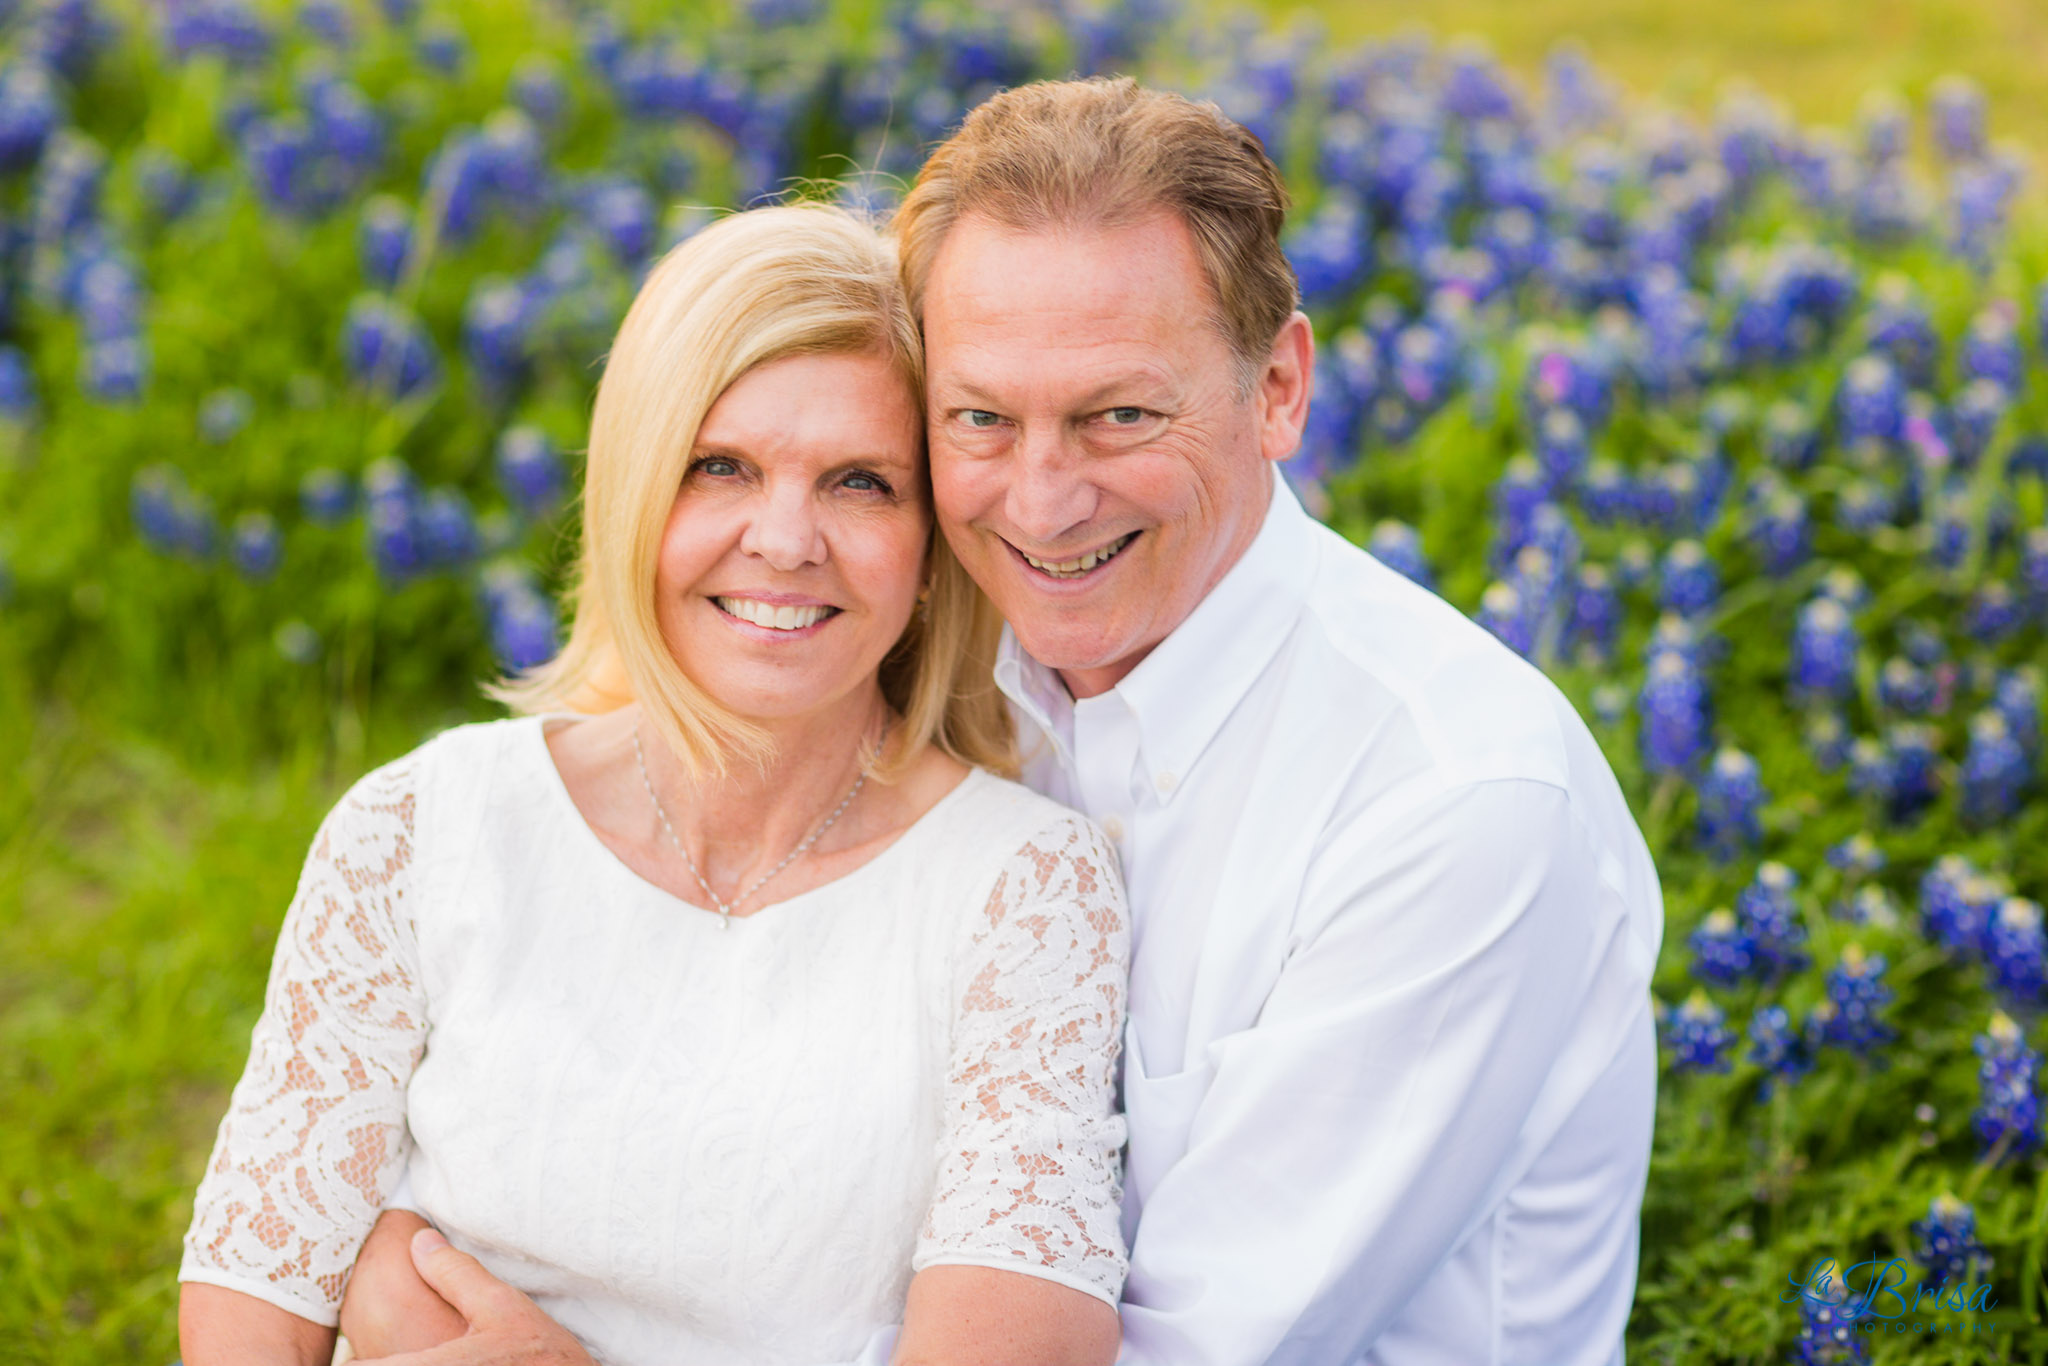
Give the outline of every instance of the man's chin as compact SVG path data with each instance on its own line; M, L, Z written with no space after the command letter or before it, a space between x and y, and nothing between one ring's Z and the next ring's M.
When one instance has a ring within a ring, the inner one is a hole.
M1151 646L1097 632L1077 632L1068 624L1048 629L1032 629L1029 624L1021 628L1013 618L1010 624L1024 652L1043 665L1060 673L1077 696L1093 695L1112 686L1148 653Z

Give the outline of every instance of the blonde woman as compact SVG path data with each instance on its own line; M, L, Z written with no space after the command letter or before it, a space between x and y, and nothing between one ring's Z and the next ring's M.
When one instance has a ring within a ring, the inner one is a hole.
M988 678L997 621L935 532L924 460L919 343L888 246L857 219L823 206L782 206L728 217L672 251L648 277L611 350L592 418L574 626L557 660L496 690L515 718L452 729L360 780L321 825L281 932L262 1017L199 1191L182 1267L181 1331L187 1364L327 1361L351 1269L403 1173L421 1215L610 1363L807 1363L848 1359L898 1321L897 1361L1111 1362L1126 1258L1118 1223L1121 1119L1111 1095L1125 1000L1126 916L1111 851L1092 823L1018 785L1006 713ZM418 1347L463 1327L421 1284L421 1312L351 1332L360 1356ZM421 1225L393 1211L378 1234Z

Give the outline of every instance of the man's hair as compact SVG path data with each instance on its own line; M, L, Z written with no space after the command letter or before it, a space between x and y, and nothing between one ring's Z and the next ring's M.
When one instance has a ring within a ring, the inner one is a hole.
M1241 393L1249 393L1282 326L1298 305L1297 281L1278 240L1290 201L1281 176L1256 136L1212 104L1141 87L1129 77L1039 82L995 94L971 112L959 130L933 152L892 220L911 306L921 320L929 272L948 230L963 217L976 214L1019 230L1124 225L1164 208L1178 214L1190 231L1214 300L1216 322L1237 363Z

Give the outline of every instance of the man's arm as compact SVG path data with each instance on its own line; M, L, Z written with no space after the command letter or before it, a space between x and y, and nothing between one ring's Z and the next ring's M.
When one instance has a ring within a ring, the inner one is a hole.
M1613 892L1600 884L1596 854L1560 789L1536 781L1500 780L1472 784L1423 802L1393 826L1333 838L1305 885L1292 951L1255 1025L1210 1045L1214 1076L1190 1124L1188 1151L1158 1179L1141 1212L1123 1310L1125 1366L1329 1366L1355 1360L1471 1229L1513 1175L1502 1170L1553 1063L1578 1024L1600 937L1626 933Z

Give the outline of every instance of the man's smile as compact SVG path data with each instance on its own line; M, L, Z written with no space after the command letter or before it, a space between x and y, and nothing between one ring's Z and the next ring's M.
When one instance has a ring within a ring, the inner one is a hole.
M1047 577L1060 580L1071 580L1085 577L1114 558L1135 540L1140 533L1132 531L1096 549L1074 558L1055 560L1043 559L1029 554L1012 545L1011 549L1034 570Z

